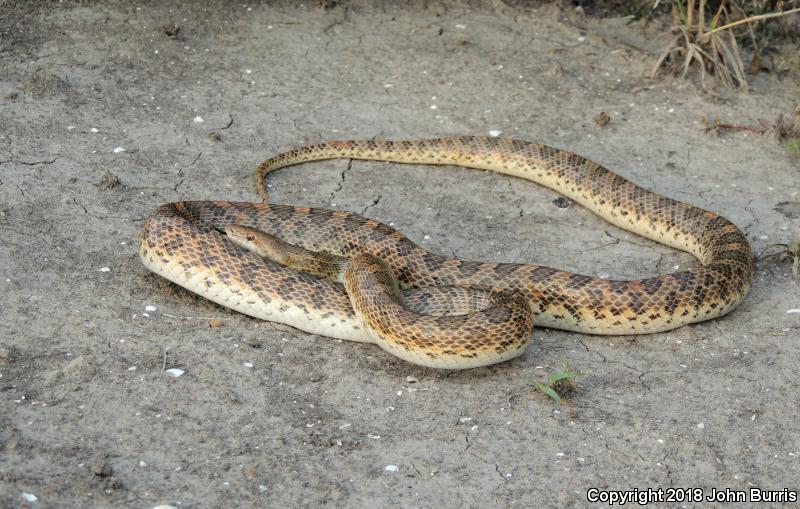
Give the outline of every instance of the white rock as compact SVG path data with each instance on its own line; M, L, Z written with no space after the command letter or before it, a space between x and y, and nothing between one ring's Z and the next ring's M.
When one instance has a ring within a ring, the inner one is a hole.
M254 365L253 364L249 362L245 362L244 364L243 362L243 366L247 368L253 368Z
M203 123L204 121L204 120L201 116L197 116L192 120L196 123Z
M177 509L177 507L176 506L168 505L165 504L163 505L154 506L152 509Z
M786 311L787 314L795 314L800 313L800 309L798 308L794 308Z
M143 468L147 466L146 462L145 462L142 460L139 461L139 466Z
M488 134L493 137L496 137L503 133L499 130L490 130Z
M697 428L702 429L704 429L704 422L703 424L702 422L697 424Z
M385 470L388 472L393 472L391 473L397 472L399 471L399 467L396 465L392 464L385 466Z
M21 496L25 501L30 502L34 502L38 500L38 497L33 494L29 493L23 492Z
M113 149L113 153L118 154L126 151L125 150L123 147L119 146Z
M157 310L157 307L156 307L152 305L147 305L146 304L145 309L147 312L153 312Z
M111 268L106 266L99 269L100 272L110 272Z
M185 371L177 368L173 368L165 370L165 373L169 374L175 378L179 377L185 373Z

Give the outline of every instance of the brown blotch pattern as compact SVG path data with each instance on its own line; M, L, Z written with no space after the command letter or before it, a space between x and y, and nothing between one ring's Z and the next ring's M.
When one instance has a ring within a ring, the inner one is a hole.
M429 253L387 225L347 212L281 205L222 202L183 202L162 206L147 220L141 236L140 255L164 262L175 260L187 267L187 274L202 269L231 285L246 285L263 298L284 299L339 316L353 317L348 294L339 286L288 269L230 244L218 231L228 224L240 224L267 232L301 248L350 257L369 255L377 257L396 275L401 290L429 287L475 288L498 296L509 290L525 297L538 325L596 334L635 334L661 331L726 314L740 303L749 290L754 258L746 237L734 224L717 214L650 192L593 162L567 151L523 141L483 137L455 137L412 141L338 141L298 148L278 155L262 163L255 174L260 195L267 199L264 175L279 168L313 160L346 158L429 164L449 164L496 171L540 183L559 192L620 227L693 254L703 265L679 272L630 281L598 279L531 264L497 264L450 259ZM431 316L410 327L398 341L408 348L433 348L431 326L467 325L469 319ZM482 348L479 338L442 344L429 355L471 355L472 350ZM491 313L512 313L508 307L488 306L484 318L501 319ZM412 307L427 298L434 300L447 297L422 294ZM376 322L391 322L393 318L378 312ZM511 322L523 323L522 313ZM503 342L498 340L495 348L502 350ZM442 307L460 308L461 303Z

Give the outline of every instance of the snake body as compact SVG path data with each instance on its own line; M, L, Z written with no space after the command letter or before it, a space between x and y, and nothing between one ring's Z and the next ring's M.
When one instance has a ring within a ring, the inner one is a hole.
M480 363L486 356L495 357L499 354L508 358L521 354L531 334L533 326L532 310L525 296L515 291L492 292L478 289L445 286L400 290L399 282L393 270L379 257L364 253L347 256L338 256L323 252L314 252L288 243L277 237L258 230L238 225L230 225L224 229L228 239L266 258L271 259L293 269L342 283L355 312L376 335L375 341L379 346L403 359L418 363L424 359L436 359L440 362L452 359L462 363L466 360L477 359Z
M392 228L353 213L284 205L223 202L177 202L158 207L145 222L140 239L140 257L147 268L217 303L258 318L284 323L311 333L355 341L375 342L406 360L431 367L464 368L497 363L523 352L524 340L459 338L446 343L436 343L423 331L399 333L374 330L354 308L343 285L292 269L274 260L262 256L225 237L225 227L233 224L254 228L303 249L347 257L365 254L380 258L395 274L401 289L419 289L421 299L439 300L438 287L474 288L497 294L506 291L520 292L527 300L537 325L592 334L618 335L651 333L722 316L737 306L748 292L753 268L753 255L745 235L734 224L718 214L647 191L594 162L570 152L519 140L467 136L413 141L333 141L302 147L279 154L261 164L256 173L258 193L266 200L265 175L279 168L313 160L344 158L424 164L448 164L495 171L540 183L557 191L619 227L694 255L703 265L675 273L628 281L595 278L536 265L465 261L431 254Z

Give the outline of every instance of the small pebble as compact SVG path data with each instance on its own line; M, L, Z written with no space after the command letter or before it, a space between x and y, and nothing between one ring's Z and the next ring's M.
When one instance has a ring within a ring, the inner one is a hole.
M502 134L502 131L498 130L491 130L487 133L491 136L494 137L500 136L498 135Z
M145 310L149 312L153 312L157 310L157 307L151 305L147 305L146 307L145 305Z
M126 151L125 150L123 147L119 146L113 149L113 153L118 154Z
M553 204L559 208L564 209L569 207L571 202L570 201L570 200L564 197L559 197L553 200Z
M702 429L704 429L704 422L703 424L702 422L697 424L697 428Z
M38 500L38 497L33 494L29 493L23 492L22 497L25 501L30 502L34 502Z
M204 120L201 116L197 116L192 120L196 123L203 123L204 121Z
M253 368L254 365L253 364L249 362L245 362L244 364L243 362L243 366L247 368Z
M794 308L786 311L787 314L795 314L800 313L800 309L798 308Z
M185 371L177 368L173 368L165 370L165 373L169 374L175 378L179 377L185 373Z
M597 115L593 118L593 119L598 127L603 127L609 123L610 119L610 117L607 112L603 111L602 111Z
M106 266L99 269L100 272L110 272L111 269L108 267Z
M392 464L385 466L385 470L388 472L390 472L394 473L399 471L399 469L397 465Z

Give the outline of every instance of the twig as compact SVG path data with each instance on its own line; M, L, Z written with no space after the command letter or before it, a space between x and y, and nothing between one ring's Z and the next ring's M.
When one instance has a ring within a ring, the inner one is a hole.
M166 367L167 359L167 355L168 347L165 347L163 353L162 372L162 373L165 371Z
M800 12L800 7L785 11L759 15L740 20L721 26L703 34L703 38L707 38L717 32L722 31L735 26L753 21L758 21L771 18L784 16L793 13Z
M789 248L789 244L779 243L775 243L767 246L758 254L756 256L756 260L759 260L763 258L773 257L782 255L786 254ZM767 251L776 247L782 247L783 251L766 255Z
M759 134L763 134L765 129L761 129L749 126L737 124L713 124L709 129L721 128L735 130L745 130L753 132Z
M170 314L162 312L161 315L172 319L179 320L212 320L216 318L214 317L192 316L184 316L180 317Z

